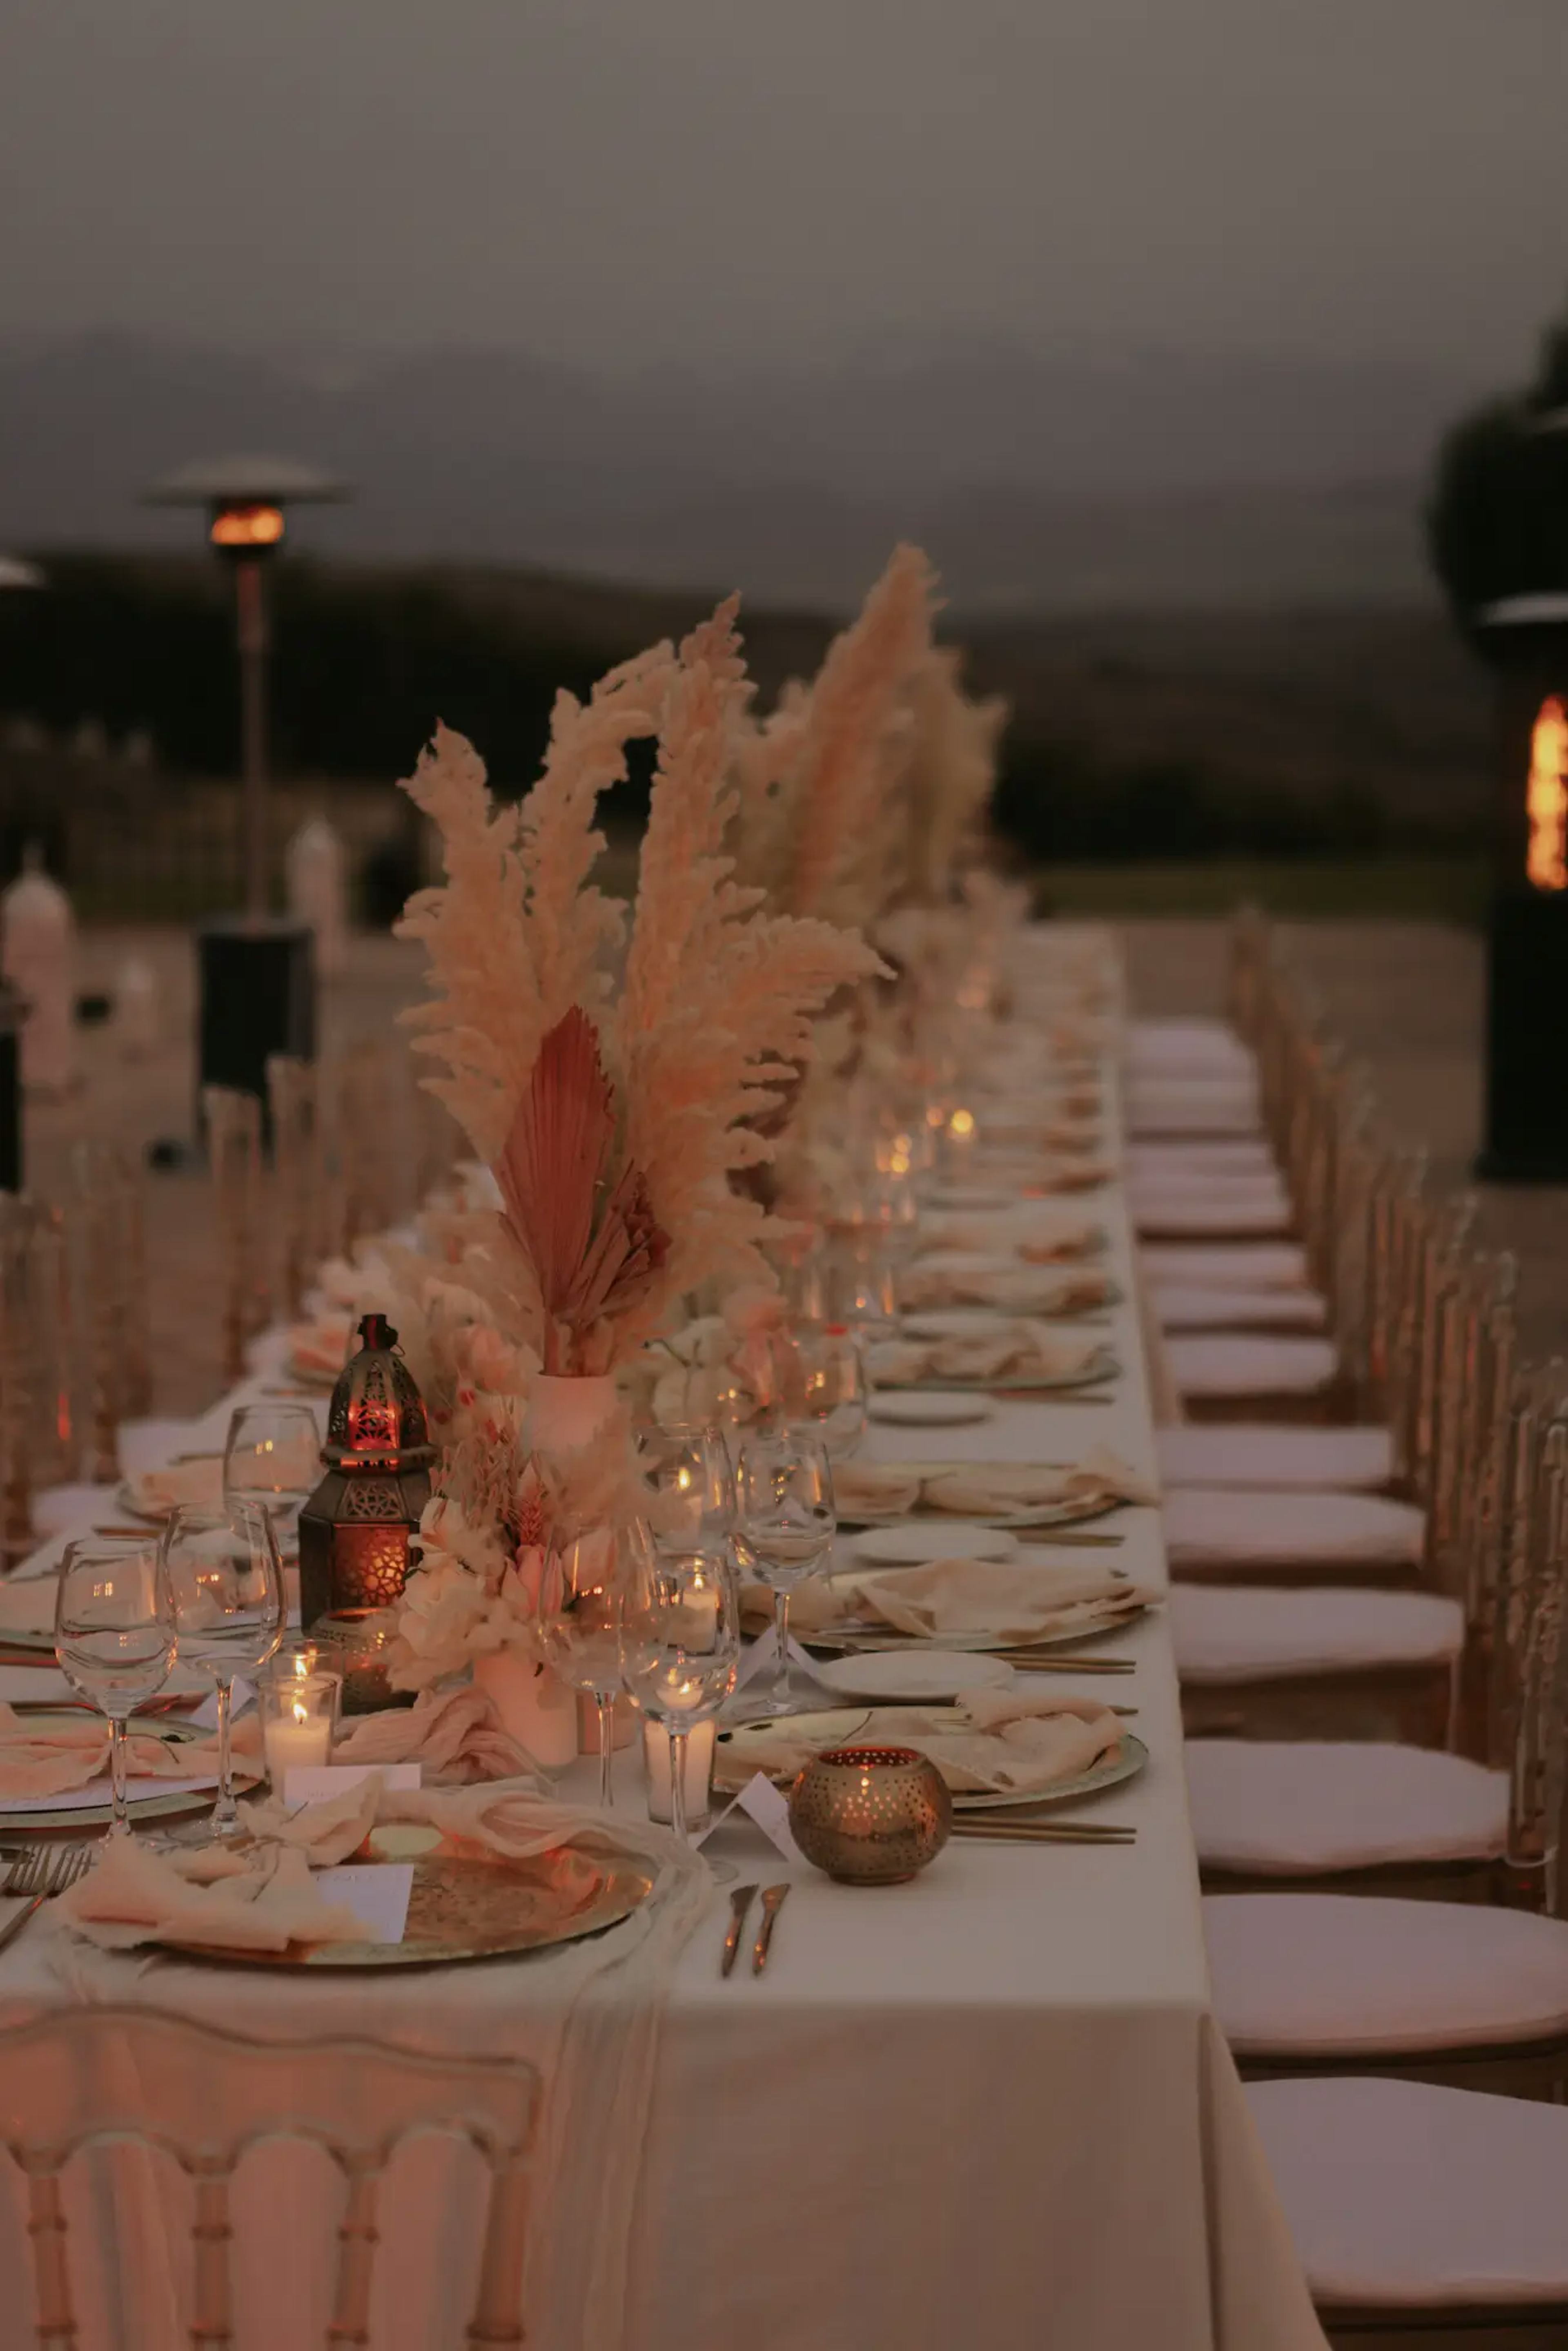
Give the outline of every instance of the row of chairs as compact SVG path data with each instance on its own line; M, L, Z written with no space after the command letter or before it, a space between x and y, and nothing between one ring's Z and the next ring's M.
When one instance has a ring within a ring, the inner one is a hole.
M1320 1004L1268 926L1252 917L1237 925L1226 1024L1151 1024L1134 1031L1127 1100L1145 1270L1184 1417L1161 1432L1175 1637L1187 1726L1186 1766L1218 2015L1249 2080L1249 2097L1323 2320L1335 2342L1423 2329L1442 2341L1534 2326L1539 2342L1568 2345L1568 1892L1560 1861L1568 1791L1568 1650L1559 1638L1568 1559L1568 1374L1519 1360L1513 1261L1475 1246L1475 1202L1437 1195L1423 1159L1385 1131L1368 1082L1328 1033ZM1207 1207L1188 1211L1199 1168Z

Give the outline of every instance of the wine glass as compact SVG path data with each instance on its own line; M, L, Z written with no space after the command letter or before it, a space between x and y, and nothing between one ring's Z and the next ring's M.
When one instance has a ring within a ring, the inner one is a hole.
M652 1556L653 1543L642 1520L596 1527L545 1552L534 1617L542 1646L553 1668L570 1687L596 1700L600 1744L600 1802L606 1810L612 1807L613 1708L622 1687L621 1619L624 1599Z
M733 1534L737 1516L733 1464L721 1430L713 1424L653 1422L636 1431L636 1449L642 1475L651 1491L650 1521L655 1542L685 1543L725 1541Z
M863 1353L857 1333L845 1322L836 1322L796 1330L794 1337L800 1368L800 1395L793 1416L814 1426L831 1461L848 1459L859 1447L866 1430L869 1384Z
M240 1407L232 1416L224 1454L224 1491L225 1501L254 1499L267 1504L280 1548L291 1552L297 1549L298 1512L317 1483L320 1468L320 1437L314 1413L308 1405L262 1402Z
M286 1623L286 1601L278 1547L268 1508L257 1499L235 1498L218 1512L181 1506L171 1515L163 1532L160 1554L172 1595L181 1658L211 1677L216 1687L220 1789L210 1823L214 1839L224 1842L244 1834L234 1799L230 1732L233 1683L236 1674L256 1672L280 1646Z
M694 1726L716 1716L735 1686L740 1651L738 1582L729 1547L653 1548L651 1544L623 1603L621 1619L621 1672L622 1685L643 1715L664 1727L670 1740L672 1825L684 1843L689 1841L685 1792L686 1740Z
M828 1452L818 1431L799 1426L777 1434L758 1433L742 1447L737 1468L740 1538L747 1558L774 1593L774 1623L777 1654L771 1680L759 1693L768 1712L787 1712L819 1702L815 1693L794 1690L789 1651L789 1610L792 1592L821 1566L836 1533L836 1512Z
M126 1799L126 1720L162 1687L175 1661L177 1644L176 1614L156 1534L141 1539L84 1538L68 1545L56 1592L55 1653L59 1667L71 1686L108 1718L110 1726L111 1837L131 1834Z

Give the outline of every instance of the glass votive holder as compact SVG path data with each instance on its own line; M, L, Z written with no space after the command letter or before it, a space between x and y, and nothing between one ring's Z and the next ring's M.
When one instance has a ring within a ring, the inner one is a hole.
M683 1784L687 1830L695 1833L706 1825L712 1811L711 1782L717 1729L712 1719L695 1722L685 1740L685 1769ZM649 1817L654 1823L673 1824L672 1783L672 1741L662 1724L645 1719L643 1724L643 1746Z
M282 1795L289 1770L326 1766L330 1761L342 1688L342 1675L327 1669L298 1673L287 1670L274 1674L258 1687L257 1700L261 1724L264 1761L275 1794Z

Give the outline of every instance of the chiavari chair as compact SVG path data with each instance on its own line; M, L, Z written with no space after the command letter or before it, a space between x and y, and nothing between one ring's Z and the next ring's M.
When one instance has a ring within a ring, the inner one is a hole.
M230 2244L247 2236L246 2158L275 2140L305 2142L330 2161L342 2188L321 2201L337 2211L337 2254L323 2342L331 2346L371 2341L380 2194L392 2160L410 2138L437 2132L471 2148L488 2179L482 2230L467 2268L431 2239L427 2273L442 2303L465 2294L473 2314L462 2338L470 2347L523 2345L521 2309L532 2155L540 2100L539 2075L528 2064L494 2053L482 2059L434 2057L357 2038L257 2042L145 2007L72 2006L0 2031L0 2141L21 2173L28 2202L39 2351L68 2351L79 2338L66 2184L77 2158L124 2145L153 2148L178 2167L194 2192L188 2323L192 2344L226 2351L240 2332ZM267 2215L258 2209L259 2244L268 2243Z

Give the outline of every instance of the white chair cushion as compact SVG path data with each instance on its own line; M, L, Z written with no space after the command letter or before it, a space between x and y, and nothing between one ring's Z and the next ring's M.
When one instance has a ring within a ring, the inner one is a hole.
M1263 1131L1255 1095L1247 1090L1140 1082L1134 1079L1126 1094L1125 1113L1128 1134L1134 1136L1257 1136Z
M1336 1674L1438 1667L1458 1657L1465 1636L1460 1604L1435 1594L1330 1587L1281 1590L1177 1583L1168 1593L1167 1608L1179 1680L1197 1685L1305 1678Z
M1369 1574L1393 1567L1408 1568L1421 1561L1425 1533L1425 1515L1416 1507L1381 1496L1318 1490L1263 1492L1192 1486L1176 1488L1165 1498L1163 1516L1166 1556L1174 1572L1184 1573L1306 1564L1365 1567Z
M1321 2302L1414 2308L1552 2302L1568 2295L1568 2109L1540 2102L1388 2078L1278 2079L1247 2085L1247 2096L1313 2297Z
M1323 2058L1529 2043L1568 2034L1568 1922L1509 1909L1354 1895L1297 1892L1206 1896L1203 1920L1217 2018L1238 2055Z
M1237 1031L1223 1020L1200 1018L1139 1019L1130 1025L1127 1040L1128 1067L1134 1071L1251 1077L1254 1070L1253 1054Z
M1211 1176L1263 1178L1277 1174L1277 1166L1268 1142L1260 1137L1143 1143L1130 1144L1125 1159L1130 1178L1171 1181Z
M1190 1287L1211 1285L1228 1289L1253 1288L1276 1290L1307 1287L1309 1278L1305 1251L1298 1242L1264 1241L1232 1244L1145 1243L1139 1249L1140 1269L1148 1280Z
M1200 1861L1207 1866L1291 1876L1394 1865L1489 1860L1503 1853L1508 1818L1508 1777L1455 1755L1386 1742L1225 1740L1188 1740L1184 1750L1193 1823Z
M1327 1303L1321 1294L1306 1289L1272 1291L1252 1288L1225 1289L1216 1286L1157 1284L1151 1290L1151 1301L1157 1322L1167 1331L1198 1330L1287 1329L1293 1332L1322 1332L1328 1323Z
M1140 1236L1270 1238L1288 1234L1293 1218L1283 1195L1250 1197L1189 1189L1152 1196L1130 1186L1130 1201L1135 1230Z
M1394 1474L1393 1441L1389 1431L1377 1426L1321 1427L1233 1423L1217 1426L1184 1425L1156 1430L1160 1478L1166 1488L1190 1485L1254 1489L1369 1490L1388 1485Z
M1239 1334L1186 1333L1171 1335L1166 1342L1168 1367L1182 1396L1227 1397L1283 1394L1306 1395L1318 1394L1332 1384L1337 1367L1337 1351L1332 1341L1324 1338Z

